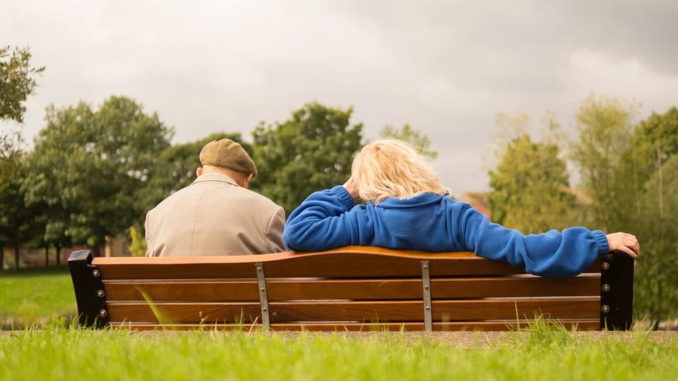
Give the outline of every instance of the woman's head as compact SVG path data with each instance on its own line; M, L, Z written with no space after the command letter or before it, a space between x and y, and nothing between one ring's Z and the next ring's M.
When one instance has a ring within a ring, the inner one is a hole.
M406 143L396 140L380 140L366 145L356 156L352 165L352 179L358 189L360 198L367 201L377 202L390 197L408 198L426 192L443 194L448 191L440 182L437 176L426 164L422 157Z

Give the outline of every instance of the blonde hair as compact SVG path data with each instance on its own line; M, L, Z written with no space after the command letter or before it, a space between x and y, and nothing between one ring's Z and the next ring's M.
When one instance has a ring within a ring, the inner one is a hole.
M366 201L378 202L389 197L408 198L427 192L443 194L449 192L440 182L437 175L431 170L420 155L412 148L402 141L387 139L367 144L356 156L352 165L352 179L358 189L360 198Z

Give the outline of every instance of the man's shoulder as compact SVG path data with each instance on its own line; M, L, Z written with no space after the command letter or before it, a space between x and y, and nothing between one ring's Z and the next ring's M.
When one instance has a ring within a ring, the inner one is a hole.
M167 208L173 208L180 204L183 206L189 206L183 204L190 204L199 200L213 200L215 205L223 205L230 200L235 200L243 204L243 207L256 209L260 211L265 210L270 210L271 214L277 212L281 207L265 196L251 190L226 183L218 182L204 182L200 183L194 183L175 192L163 200L154 208L149 213Z
M276 211L282 207L267 197L261 194L249 189L239 187L238 190L243 193L244 196L251 199L263 208L275 210Z

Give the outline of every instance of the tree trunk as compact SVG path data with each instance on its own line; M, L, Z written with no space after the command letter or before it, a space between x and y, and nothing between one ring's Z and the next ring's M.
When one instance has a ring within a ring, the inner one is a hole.
M19 267L20 254L19 251L19 245L17 244L16 243L14 247L15 251L15 271L18 271Z
M60 256L61 248L61 244L55 244L56 254L56 265L59 266L60 266L61 262L61 254Z
M45 267L48 267L49 265L49 244L45 244L44 248L45 250Z
M0 271L4 270L4 245L0 245Z

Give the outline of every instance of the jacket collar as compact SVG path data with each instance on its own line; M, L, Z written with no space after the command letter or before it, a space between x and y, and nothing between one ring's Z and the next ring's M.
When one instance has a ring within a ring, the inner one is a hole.
M422 207L428 205L434 204L440 202L443 198L448 197L448 194L427 193L424 193L408 198L401 198L393 197L387 198L379 202L378 205L379 207L390 208L411 208Z
M193 184L204 182L212 181L223 182L228 183L235 186L240 186L232 178L224 174L217 173L211 172L213 173L207 173L197 177Z

